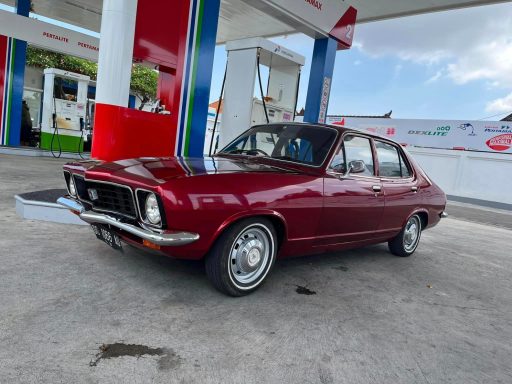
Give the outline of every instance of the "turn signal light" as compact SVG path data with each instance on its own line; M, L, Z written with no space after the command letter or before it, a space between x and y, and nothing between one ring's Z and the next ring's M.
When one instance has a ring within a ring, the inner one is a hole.
M153 243L145 239L143 239L143 245L151 249L158 250L160 250L160 245Z

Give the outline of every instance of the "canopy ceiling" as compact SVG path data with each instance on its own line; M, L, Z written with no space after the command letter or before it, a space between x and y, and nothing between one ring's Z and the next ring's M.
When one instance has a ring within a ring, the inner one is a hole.
M217 40L218 44L230 40L251 37L268 37L293 33L297 31L273 17L254 8L240 0L221 0L221 8ZM351 4L358 10L358 22L361 23L425 13L489 4L506 2L511 0L424 0L420 1L402 0L351 0ZM32 0L34 12L41 15L94 31L99 33L101 20L102 0ZM14 6L15 0L0 0L3 4Z

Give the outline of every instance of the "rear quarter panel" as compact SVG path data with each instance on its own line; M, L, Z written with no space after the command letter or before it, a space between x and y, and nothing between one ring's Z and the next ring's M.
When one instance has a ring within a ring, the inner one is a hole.
M440 215L445 209L447 201L445 192L433 181L430 178L411 155L406 151L409 161L414 167L417 175L421 201L421 211L428 213L428 220L427 227L423 229L432 227L438 224L440 220Z

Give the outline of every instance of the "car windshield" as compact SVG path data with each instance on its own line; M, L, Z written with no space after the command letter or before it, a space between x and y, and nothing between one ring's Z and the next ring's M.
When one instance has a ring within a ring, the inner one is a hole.
M333 128L302 125L266 125L253 127L237 138L217 154L222 155L233 155L260 156L280 160L288 161L315 166L319 166L323 163L337 136L337 131Z

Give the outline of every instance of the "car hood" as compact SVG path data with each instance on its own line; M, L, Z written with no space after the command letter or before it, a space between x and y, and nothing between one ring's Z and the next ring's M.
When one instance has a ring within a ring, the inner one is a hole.
M249 159L237 158L211 157L199 158L177 157L169 157L165 158L143 158L122 160L102 163L92 161L80 163L85 170L85 177L93 179L116 181L121 182L126 179L140 182L146 184L162 184L172 179L186 177L224 173L257 172L297 172L290 169L281 168Z

